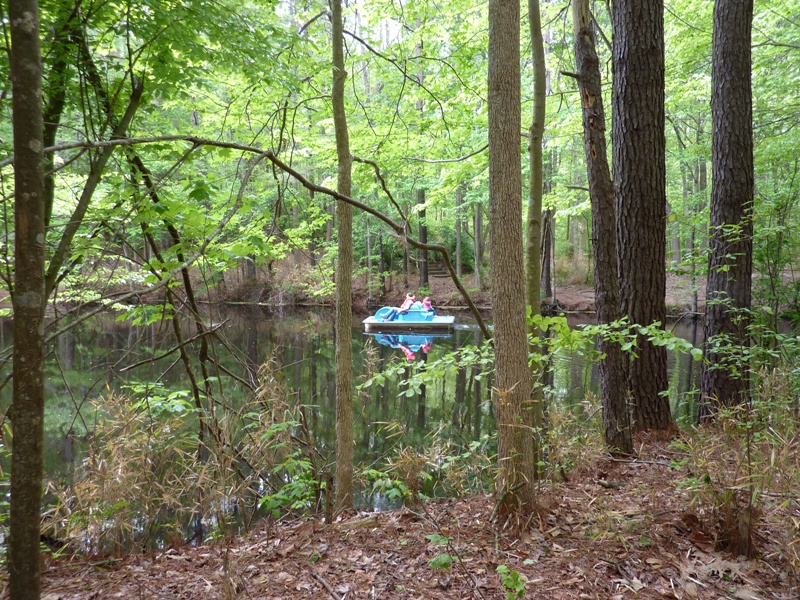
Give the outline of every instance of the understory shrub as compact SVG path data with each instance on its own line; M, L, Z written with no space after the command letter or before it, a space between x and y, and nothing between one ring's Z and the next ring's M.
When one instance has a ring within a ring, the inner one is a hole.
M779 555L796 581L800 566L800 424L796 395L792 394L792 365L754 372L753 398L751 402L732 407L720 407L713 424L692 428L672 444L674 449L681 453L681 457L673 462L673 467L680 470L683 476L681 487L690 491L708 533L712 535L718 548L752 557L764 551Z
M258 392L237 406L198 407L189 391L168 391L157 385L134 385L123 394L111 393L97 401L100 418L93 434L89 452L71 485L49 484L48 490L56 502L46 517L46 531L89 553L121 552L189 541L201 542L205 536L217 536L250 526L260 506L272 511L305 511L320 499L316 466L292 433L302 426L301 408L290 404L274 361L268 361L260 368Z

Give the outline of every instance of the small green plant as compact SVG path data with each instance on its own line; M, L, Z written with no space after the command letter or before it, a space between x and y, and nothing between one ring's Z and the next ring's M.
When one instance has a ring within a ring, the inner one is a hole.
M276 493L262 497L259 502L259 508L267 510L277 519L283 511L288 510L303 513L307 512L313 507L319 482L315 477L315 473L311 462L299 452L295 452L281 464L272 469L274 473L279 474L289 480Z
M396 479L392 479L387 473L374 469L367 469L362 472L362 476L368 481L373 482L372 489L372 493L384 495L389 500L394 500L405 501L410 500L414 497L412 493L403 481Z
M452 537L448 536L444 536L437 533L425 535L425 537L428 541L435 545L446 546L452 541Z
M502 587L506 590L506 600L511 600L523 598L526 590L525 585L527 581L526 577L515 570L510 570L508 566L504 565L499 565L496 570L500 574Z
M454 556L446 553L441 553L436 556L432 559L428 563L431 569L435 570L438 569L442 569L446 571L450 571L453 562L456 560Z

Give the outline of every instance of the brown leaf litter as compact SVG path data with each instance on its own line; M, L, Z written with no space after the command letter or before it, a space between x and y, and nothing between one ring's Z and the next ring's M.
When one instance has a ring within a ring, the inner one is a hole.
M497 568L501 564L527 578L525 598L559 599L612 599L643 598L710 599L727 598L756 600L800 598L800 588L770 546L769 519L762 526L763 540L760 559L744 560L714 551L713 539L705 532L688 495L676 488L677 477L663 448L652 446L647 455L626 462L599 457L566 482L549 485L542 491L542 509L520 536L488 521L495 505L492 497L483 495L429 502L422 506L375 514L349 514L331 527L314 518L266 523L245 537L189 548L172 549L108 561L80 558L49 563L43 575L43 600L137 599L270 600L302 598L339 599L501 599L506 597ZM429 562L443 553L449 569L433 569Z

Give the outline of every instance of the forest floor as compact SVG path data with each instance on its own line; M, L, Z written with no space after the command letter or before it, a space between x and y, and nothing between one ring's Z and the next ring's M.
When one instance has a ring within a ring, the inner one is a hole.
M532 515L522 534L515 534L501 522L492 522L494 498L484 495L438 501L382 513L348 513L329 526L318 517L265 523L248 535L194 547L181 547L111 559L79 557L48 562L43 575L44 600L81 600L114 598L275 600L294 598L341 599L498 599L507 598L497 566L504 565L524 578L524 598L559 600L576 598L599 599L655 598L700 599L800 599L800 588L780 559L778 541L787 539L766 513L759 522L757 540L759 558L747 560L716 551L708 514L692 504L689 494L677 488L680 476L669 464L678 457L664 442L641 440L642 455L625 461L598 455L570 474L567 481L542 485L540 512ZM437 558L449 568L433 568L430 562Z

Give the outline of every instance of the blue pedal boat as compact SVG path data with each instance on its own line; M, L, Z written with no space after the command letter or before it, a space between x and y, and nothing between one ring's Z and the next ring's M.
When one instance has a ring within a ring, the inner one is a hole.
M389 321L382 320L391 312L393 307L386 306L381 308L372 316L366 318L363 322L366 332L397 331L432 332L451 332L455 320L455 316L438 316L434 311L424 310L418 307L413 307L407 311L397 314L395 318Z

